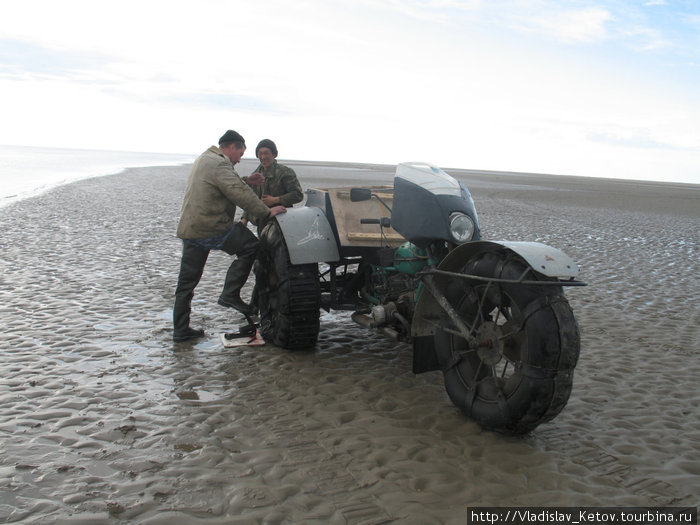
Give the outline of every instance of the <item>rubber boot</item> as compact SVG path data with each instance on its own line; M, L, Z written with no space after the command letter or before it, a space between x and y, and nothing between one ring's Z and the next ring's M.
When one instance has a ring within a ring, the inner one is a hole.
M233 308L246 315L254 315L254 308L242 300L240 296L240 291L247 281L254 261L255 261L255 255L245 257L238 257L231 265L227 273L223 291L218 301L220 305Z
M245 303L240 296L240 291L247 281L256 258L260 243L253 233L239 223L231 234L235 238L236 254L237 258L233 261L228 270L223 290L217 303L223 306L234 308L245 315L253 315L255 311L254 307Z
M203 330L197 330L190 328L191 302L194 294L194 290L201 278L208 256L208 251L195 247L183 242L183 250L173 310L173 340L177 342L203 336Z

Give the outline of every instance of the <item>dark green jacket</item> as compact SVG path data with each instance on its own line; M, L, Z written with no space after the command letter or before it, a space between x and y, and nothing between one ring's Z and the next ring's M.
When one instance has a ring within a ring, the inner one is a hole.
M270 195L280 198L280 205L290 207L303 200L303 191L295 173L291 168L280 164L275 160L271 166L266 170L259 164L255 171L259 171L264 175L265 181L263 185L259 186L250 186L260 199L264 195ZM250 214L246 213L244 217L250 220L251 218ZM242 179L247 182L247 176ZM253 222L256 223L255 216Z

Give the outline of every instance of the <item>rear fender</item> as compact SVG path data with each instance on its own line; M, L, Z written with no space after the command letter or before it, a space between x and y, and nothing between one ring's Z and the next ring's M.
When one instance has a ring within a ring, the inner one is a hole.
M331 262L340 260L337 244L328 221L321 209L314 207L289 208L286 213L280 214L275 217L280 227L286 243L290 258L290 262L294 265L321 262Z
M567 279L573 279L578 275L579 269L573 260L563 252L545 244L534 242L496 241L485 241L481 240L464 244L451 251L439 264L438 269L451 272L458 272L466 262L481 253L508 250L517 254L535 271L548 277ZM421 294L417 303L411 329L411 336L416 337L435 335L436 330L435 323L428 323L426 319L435 319L440 316L441 307L430 292L424 290ZM437 275L434 280L439 290L444 290L446 285L446 277Z

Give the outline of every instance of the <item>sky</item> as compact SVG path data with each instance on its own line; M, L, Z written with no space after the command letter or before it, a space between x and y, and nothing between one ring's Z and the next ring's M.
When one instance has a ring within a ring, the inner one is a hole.
M29 2L0 0L0 144L130 151L200 154L227 129L235 129L247 139L249 159L258 140L269 137L277 143L280 159L382 163L425 161L442 167L700 183L700 0L232 0L228 1L124 0L118 2L34 0Z

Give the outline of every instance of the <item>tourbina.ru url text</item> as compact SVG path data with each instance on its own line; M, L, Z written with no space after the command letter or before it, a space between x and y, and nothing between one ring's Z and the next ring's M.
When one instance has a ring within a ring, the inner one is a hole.
M614 508L576 508L564 507L560 508L494 507L473 507L468 509L467 524L475 524L560 524L565 525L604 524L626 524L643 525L666 524L695 524L697 520L697 508L693 507L686 508L674 507L640 508L636 507Z

